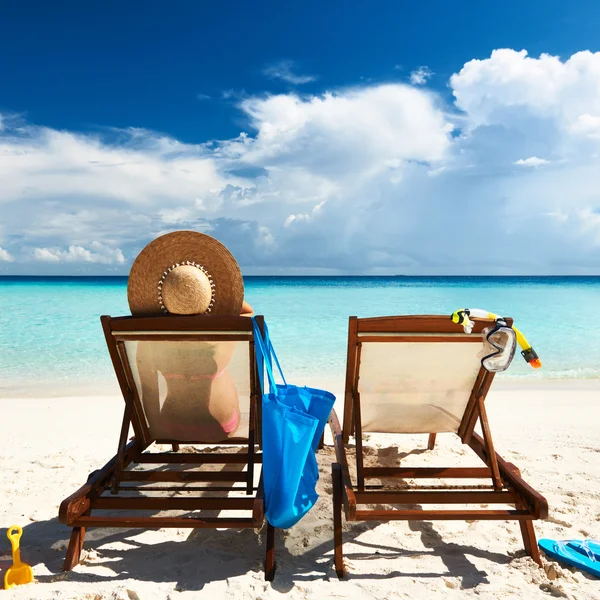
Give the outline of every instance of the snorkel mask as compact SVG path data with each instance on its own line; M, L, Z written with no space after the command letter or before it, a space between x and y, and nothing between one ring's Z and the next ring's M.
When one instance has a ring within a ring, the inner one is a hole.
M481 360L482 367L491 372L501 372L506 370L510 365L515 353L517 344L515 331L511 328L502 320L497 320L494 326L486 327L482 332L483 344L483 348L478 356Z
M524 335L515 326L509 327L504 319L492 313L479 309L460 309L451 315L451 320L455 323L462 325L465 333L471 333L475 324L469 317L494 321L494 325L487 327L482 331L483 348L479 356L483 367L490 372L499 372L504 371L510 366L516 350L517 342L522 349L521 354L527 363L535 369L541 368L542 364L536 352L527 341Z

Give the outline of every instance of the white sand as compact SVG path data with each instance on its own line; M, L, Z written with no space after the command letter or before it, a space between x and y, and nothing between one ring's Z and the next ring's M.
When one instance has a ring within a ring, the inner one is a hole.
M5 529L14 523L24 527L22 558L33 566L36 583L0 593L1 598L70 599L278 598L306 599L367 597L384 599L477 597L482 599L559 597L579 599L600 599L600 580L553 564L552 580L524 554L518 524L511 522L446 522L344 523L345 553L351 564L347 581L338 581L332 568L332 538L330 465L334 458L330 446L320 453L321 474L319 502L297 527L277 533L277 575L272 584L263 580L264 535L253 531L209 530L91 530L86 539L83 563L68 575L60 571L70 531L56 520L59 502L85 482L88 473L104 464L115 452L123 401L116 397L65 398L0 400L2 431L0 438L0 573L9 563ZM548 384L524 390L503 389L490 393L488 410L497 451L520 467L525 479L548 498L551 518L534 523L539 538L600 538L600 387L594 382L574 384ZM434 452L414 453L403 459L403 464L474 464L471 451L451 435L442 435ZM366 445L391 464L406 452L425 448L426 436L371 436Z

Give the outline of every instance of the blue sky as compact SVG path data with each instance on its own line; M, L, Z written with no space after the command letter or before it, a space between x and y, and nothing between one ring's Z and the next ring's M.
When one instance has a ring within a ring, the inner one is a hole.
M310 2L121 2L1 3L0 16L0 273L126 273L140 248L156 235L175 229L200 229L229 245L246 273L407 273L411 274L552 273L600 273L600 193L597 161L600 153L600 12L598 2L445 2Z

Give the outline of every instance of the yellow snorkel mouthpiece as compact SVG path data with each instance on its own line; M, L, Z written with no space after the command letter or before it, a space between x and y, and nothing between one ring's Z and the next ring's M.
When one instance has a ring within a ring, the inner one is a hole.
M537 369L542 368L542 362L533 348L527 341L524 335L517 328L513 326L513 328L516 334L518 343L521 348L521 354L525 360L532 368Z

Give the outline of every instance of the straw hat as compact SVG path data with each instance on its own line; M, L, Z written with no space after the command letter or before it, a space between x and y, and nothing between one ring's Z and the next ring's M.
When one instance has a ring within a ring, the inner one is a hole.
M149 243L140 253L133 263L128 280L128 302L133 315L146 315L166 313L181 314L201 314L206 313L240 315L244 293L243 281L239 265L226 247L214 238L196 231L176 231L162 236Z

